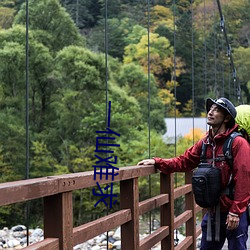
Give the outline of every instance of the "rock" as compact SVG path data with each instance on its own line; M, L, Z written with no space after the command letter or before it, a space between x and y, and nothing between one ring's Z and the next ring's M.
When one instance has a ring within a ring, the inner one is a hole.
M104 240L106 239L106 235L104 234L102 234L100 235L96 237L95 236L96 243L100 243Z
M31 236L34 237L42 237L43 235L43 230L41 228L37 228L32 232Z
M114 243L113 242L113 246L116 248L114 249L120 250L121 248L121 241L119 240Z
M0 230L0 238L2 238L6 236L7 235L7 231L5 230Z
M77 250L121 250L121 229L119 226L116 230L107 232L109 236L108 239L106 233L97 236L91 239L86 242L79 244L72 249ZM7 228L0 230L0 250L5 249L10 250L14 250L21 249L27 246L27 231L24 225L18 225L11 228L10 230ZM34 243L38 242L44 239L44 232L40 227L35 229L29 229L29 243L30 245ZM160 243L159 243L153 247L152 250L161 250ZM178 231L179 244L183 240L184 236L182 236ZM145 233L140 235L140 239L144 238L149 235Z
M12 248L17 246L21 244L20 243L19 241L15 239L12 239L8 241L7 242L8 247L11 247Z
M100 241L100 246L107 246L107 241L105 240L101 242Z
M112 237L113 236L115 232L113 231L109 231L108 233L108 237Z
M95 243L95 239L91 239L86 242L90 245L94 245Z
M118 227L113 236L114 239L119 240L121 239L121 229L122 228Z
M25 234L25 238L24 236L20 241L20 244L23 245L27 243L27 238Z
M112 243L116 242L116 239L112 238L114 237L109 237L108 240L111 244Z
M13 227L10 229L14 232L20 231L19 232L27 229L26 228L24 225L18 225Z
M74 247L73 249L76 250L88 249L88 244L86 243L82 243L84 244L79 244Z
M101 249L100 246L96 245L97 246L93 246L91 250L100 250Z

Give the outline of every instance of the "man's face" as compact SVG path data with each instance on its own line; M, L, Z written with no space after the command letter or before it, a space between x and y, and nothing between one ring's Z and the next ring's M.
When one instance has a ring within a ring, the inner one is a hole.
M225 116L224 110L222 108L215 104L213 104L210 109L208 113L207 114L207 124L215 128L218 127L220 127L223 122L224 122Z

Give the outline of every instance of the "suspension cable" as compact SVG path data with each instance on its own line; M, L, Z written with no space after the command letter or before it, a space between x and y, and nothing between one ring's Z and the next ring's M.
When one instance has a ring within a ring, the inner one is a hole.
M148 13L147 18L148 44L148 82L148 158L152 157L151 156L151 132L150 134L151 128L150 109L150 98L151 94L150 89L150 0L148 0L147 3L147 11ZM151 214L151 210L149 213L149 233L151 234L152 221ZM149 197L151 197L151 175L148 176L149 180Z
M195 101L195 97L194 80L194 31L193 22L194 18L193 9L193 0L191 0L191 27L192 33L191 31L192 48L192 70L191 74L192 84L192 108L193 124L193 143L194 145L195 138L194 127L195 109L194 103Z
M224 74L225 72L224 73L225 68L224 65L224 61L222 57L221 59L221 52L222 52L224 48L224 44L223 41L225 40L221 41L221 39L218 39L218 47L219 52L218 54L220 63L221 62L219 66L219 70L221 78L222 92L222 96L225 96L225 81L224 77L225 78Z
M203 6L204 12L204 83L205 97L207 97L207 52L206 35L206 0L204 0L204 8Z
M28 179L29 179L29 0L26 0L26 45L25 49L26 57L26 122L25 120L26 124L26 174L25 178ZM27 234L26 232L27 245L29 245L29 217L30 203L28 202L26 202L25 213L26 211L26 226Z
M227 47L227 57L228 57L230 61L230 65L232 70L232 74L234 85L234 91L236 86L236 84L237 86L236 93L239 105L241 102L242 104L241 91L241 87L239 81L238 81L237 81L237 76L236 69L234 64L233 57L232 53L231 46L228 39L226 27L225 23L225 19L223 15L221 6L220 1L221 0L217 0L217 4L220 16L220 27L222 32L223 32ZM237 82L238 82L238 85L237 84Z
M214 31L213 29L214 35L214 89L217 93L217 85L218 87L217 80L217 60L216 62L217 58L217 38L216 25L214 24ZM214 12L214 23L217 23L215 21L216 20L215 9L215 0L213 2Z
M174 118L175 124L175 157L177 154L177 100L176 102L177 96L177 92L176 75L176 2L177 1L173 0L173 20L174 28L173 37L174 35L173 42L174 51L173 60L174 67L173 72L174 90L174 98L175 96L174 102L174 106L175 120ZM175 237L175 245L178 245L178 241L179 243L177 228L175 232L176 233ZM175 173L175 185L177 188L177 173Z
M105 44L105 75L106 97L106 125L108 128L108 106L109 108L108 99L108 81L109 77L108 72L108 35L108 21L107 23L108 17L108 0L105 0L105 20L104 24L105 34L104 40ZM106 235L107 239L107 243L106 246L108 250L109 246L108 248L109 242L109 233L107 230ZM106 215L110 214L109 213L108 210L108 206L106 209ZM108 157L108 153L106 153L106 157ZM106 133L106 137L108 137L108 133L107 135ZM108 138L106 143L108 144ZM107 149L106 147L106 151L108 151ZM108 194L108 189L107 192Z

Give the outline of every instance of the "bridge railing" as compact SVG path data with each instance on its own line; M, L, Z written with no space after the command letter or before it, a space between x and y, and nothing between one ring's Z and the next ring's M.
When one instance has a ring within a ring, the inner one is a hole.
M73 208L72 191L96 186L93 171L31 179L0 184L0 206L11 204L42 198L44 207L44 240L26 247L22 249L29 250L58 250L72 250L74 246L82 243L94 237L120 226L121 228L121 249L126 250L148 250L156 244L161 241L161 250L174 249L180 250L183 249L196 249L196 240L201 232L201 227L196 225L196 214L202 209L195 204L190 183L191 177L191 173L186 173L185 178L185 185L175 188L173 174L167 175L160 173L160 194L143 201L139 202L139 187L138 178L142 176L147 176L156 174L156 169L152 166L132 166L120 168L114 182L120 182L120 210L98 219L73 228ZM155 231L142 240L139 239L139 216L159 207L160 209L160 227ZM185 196L185 211L175 218L174 213L174 200L181 196ZM174 230L185 224L186 230L186 238L175 247L174 245ZM111 183L111 180L98 180L99 185L104 184Z

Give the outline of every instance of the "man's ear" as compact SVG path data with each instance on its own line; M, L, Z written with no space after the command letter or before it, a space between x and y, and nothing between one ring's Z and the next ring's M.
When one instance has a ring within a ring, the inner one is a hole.
M227 114L224 120L225 122L229 122L232 118L231 115L228 114L228 116Z

